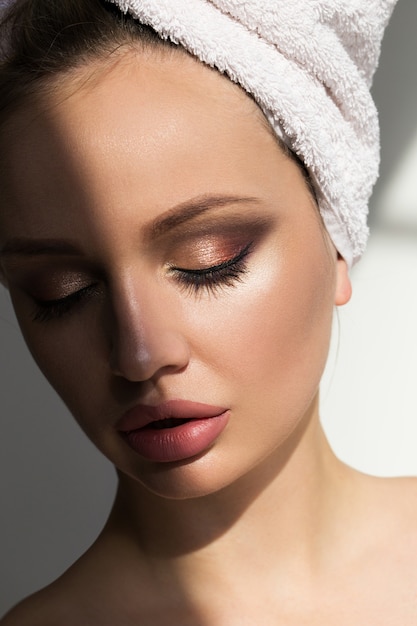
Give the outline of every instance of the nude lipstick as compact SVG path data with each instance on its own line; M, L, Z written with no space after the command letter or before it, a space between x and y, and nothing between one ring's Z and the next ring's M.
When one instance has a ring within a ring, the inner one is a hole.
M221 407L183 400L172 400L156 406L138 405L127 411L117 424L117 429L135 452L150 461L159 462L172 462L184 460L200 454L211 446L227 425L230 413L228 409Z

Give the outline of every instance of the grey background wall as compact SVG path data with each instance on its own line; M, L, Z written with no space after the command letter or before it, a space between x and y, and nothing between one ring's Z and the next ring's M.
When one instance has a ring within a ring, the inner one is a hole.
M415 35L417 24L417 2L413 0L399 0L383 44L380 66L375 78L373 91L380 113L382 155L381 176L375 190L371 207L371 236L367 253L352 273L354 292L351 303L339 311L339 323L335 325L334 357L329 359L328 369L322 388L322 416L324 425L333 447L340 457L361 470L380 475L417 474L417 404L416 393L417 371L417 76L417 43Z
M381 475L417 474L417 323L417 85L416 0L400 0L385 38L381 63L374 84L374 94L380 110L383 154L382 177L376 189L372 206L373 233L367 255L353 271L354 295L352 302L339 313L331 355L322 388L323 423L334 449L347 462L362 470ZM0 290L0 507L0 615L23 597L56 578L90 545L102 527L114 496L116 481L112 467L88 442L34 365L21 339L4 290Z

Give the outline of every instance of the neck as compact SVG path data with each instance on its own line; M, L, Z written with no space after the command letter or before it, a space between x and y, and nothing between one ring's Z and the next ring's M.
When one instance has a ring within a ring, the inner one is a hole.
M153 494L128 477L122 475L115 504L108 527L136 546L142 559L156 567L160 564L166 573L168 568L195 576L199 563L203 568L210 562L210 567L218 576L250 563L255 576L265 569L265 564L271 561L273 549L274 567L288 573L288 567L316 568L323 557L322 546L329 550L328 537L338 535L331 531L340 516L349 471L334 456L328 445L318 419L317 402L315 402L310 415L302 422L278 451L232 485L208 496L183 500L170 500Z

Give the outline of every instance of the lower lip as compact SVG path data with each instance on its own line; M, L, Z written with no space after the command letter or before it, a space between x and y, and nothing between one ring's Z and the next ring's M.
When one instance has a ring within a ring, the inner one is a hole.
M214 417L193 419L176 427L158 430L147 428L132 431L124 435L128 443L133 450L148 460L156 462L173 462L185 460L198 455L209 449L226 426L229 418L229 411Z

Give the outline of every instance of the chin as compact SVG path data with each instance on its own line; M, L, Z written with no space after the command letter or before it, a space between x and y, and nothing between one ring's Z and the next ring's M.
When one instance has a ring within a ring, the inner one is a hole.
M173 463L161 463L149 465L146 470L137 468L131 471L118 470L119 481L122 489L126 488L130 491L133 490L140 497L144 495L144 491L158 497L170 500L183 500L199 498L219 493L239 480L240 475L237 471L234 473L210 453L206 453L198 457L194 457L190 459Z

